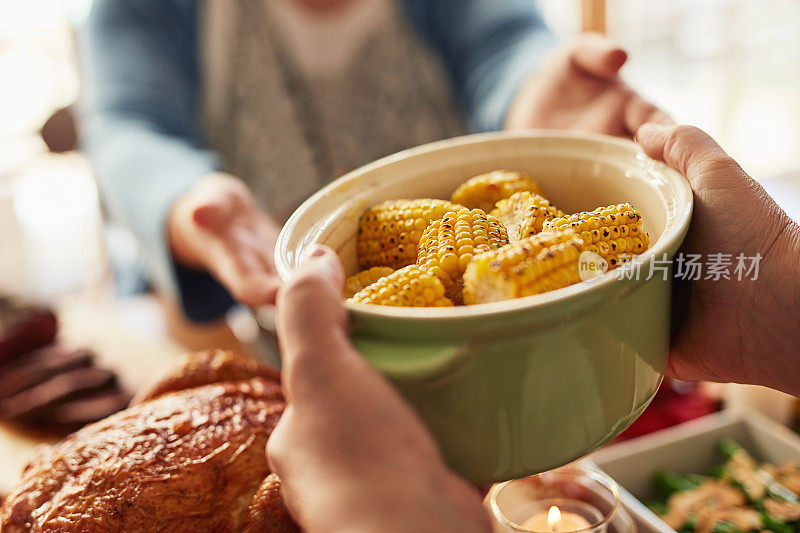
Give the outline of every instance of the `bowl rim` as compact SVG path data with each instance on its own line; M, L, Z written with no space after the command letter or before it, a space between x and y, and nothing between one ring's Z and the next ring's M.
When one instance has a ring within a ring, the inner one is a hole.
M395 162L452 147L479 144L491 141L519 139L578 140L615 145L630 152L632 157L639 160L651 172L655 172L670 185L669 189L675 191L676 210L677 215L672 224L667 226L655 246L635 258L629 264L641 268L648 266L656 256L661 257L670 249L674 252L687 233L693 210L693 193L688 181L682 174L664 164L648 158L634 141L602 134L557 130L530 129L471 134L436 141L407 149L390 155L353 170L334 180L311 196L296 209L284 225L277 239L275 250L275 264L279 275L284 282L291 276L292 269L281 254L292 228L296 226L296 222L316 203L336 190L357 181L362 175ZM345 302L345 307L352 313L377 319L382 318L434 321L461 319L471 319L544 308L563 303L572 302L585 295L612 288L615 284L621 287L626 281L609 272L595 279L541 294L514 299L466 306L417 308L409 307L395 307ZM645 280L637 280L637 285Z

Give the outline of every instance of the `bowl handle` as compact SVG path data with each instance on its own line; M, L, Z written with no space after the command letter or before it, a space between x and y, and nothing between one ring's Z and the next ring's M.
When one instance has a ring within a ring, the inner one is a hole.
M468 361L471 351L465 343L460 345L444 343L439 344L423 343L405 343L398 345L396 340L386 341L374 338L367 338L357 335L353 335L352 340L357 350L364 355L373 366L393 380L399 383L416 383L422 381L427 381L452 372L455 368Z

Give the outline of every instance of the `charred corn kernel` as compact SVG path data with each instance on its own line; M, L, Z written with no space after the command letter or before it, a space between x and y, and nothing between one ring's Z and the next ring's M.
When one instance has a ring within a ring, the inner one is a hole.
M380 279L393 273L395 270L389 267L374 267L362 271L346 279L343 294L345 298L350 298L363 289L374 283Z
M441 307L452 306L453 302L445 296L445 288L441 280L431 273L418 265L409 265L381 278L374 283L363 289L350 298L349 302L392 306L411 307Z
M510 244L496 250L477 255L468 265L464 275L463 301L467 304L475 304L506 300L543 293L571 285L580 281L579 268L579 258L583 248L583 241L572 230L562 232L545 232Z
M417 199L415 200L393 200L382 202L370 208L362 215L359 225L357 243L357 255L360 266L364 269L379 266L399 268L416 262L418 244L423 232L431 221L441 218L446 212L457 207L447 201L432 199Z
M542 191L539 186L529 175L519 171L497 170L492 172L473 177L458 188L451 197L451 201L471 209L477 208L489 213L498 201L509 197L515 193L525 191L541 195Z
M571 228L583 239L586 250L597 254L607 261L610 269L614 268L627 261L634 255L643 253L649 246L649 237L644 230L641 213L634 209L630 203L602 207L588 212L584 212L558 218L545 222L544 230L561 230Z
M463 273L473 256L482 252L496 249L508 243L507 231L497 219L481 210L463 208L446 213L440 220L433 221L424 232L419 244L418 264L437 275L444 284L447 296L457 304L461 304L461 293L463 285Z
M513 194L508 198L500 200L491 214L499 220L507 229L510 242L514 242L541 232L545 221L564 216L564 213L551 204L548 200L541 196L526 191Z

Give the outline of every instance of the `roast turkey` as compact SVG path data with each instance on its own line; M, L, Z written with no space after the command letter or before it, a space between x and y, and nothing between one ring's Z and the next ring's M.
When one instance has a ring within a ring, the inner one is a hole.
M129 408L77 431L56 445L41 449L22 474L18 487L8 495L0 510L3 532L34 531L127 532L138 531L203 532L298 531L280 498L280 480L270 472L265 453L267 440L285 408L278 374L252 360L219 351L191 355L179 368L136 396Z

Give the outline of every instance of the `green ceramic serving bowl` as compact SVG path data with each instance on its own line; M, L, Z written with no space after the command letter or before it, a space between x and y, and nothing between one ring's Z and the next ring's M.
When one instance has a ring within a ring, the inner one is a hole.
M474 483L488 483L537 473L573 461L612 439L636 419L652 399L662 379L668 353L671 279L658 269L649 280L650 265L663 266L675 253L689 228L693 194L682 175L644 156L633 142L604 136L557 132L531 131L474 135L437 142L395 154L347 174L315 194L297 210L281 231L275 255L281 277L288 277L306 248L316 242L335 248L349 274L356 271L355 243L358 218L368 206L386 199L431 197L447 199L457 186L474 175L499 168L527 170L540 182L549 198L563 211L572 212L628 201L642 212L652 249L634 262L632 279L621 279L612 272L593 280L545 294L509 301L455 308L399 308L347 303L352 320L352 339L357 348L400 389L428 425L451 467Z

